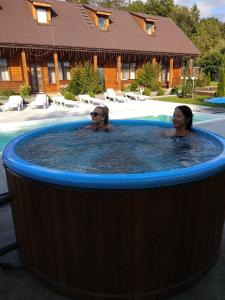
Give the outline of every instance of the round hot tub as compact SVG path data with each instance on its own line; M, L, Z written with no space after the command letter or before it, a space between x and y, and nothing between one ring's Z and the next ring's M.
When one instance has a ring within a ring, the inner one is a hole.
M5 166L9 190L12 196L12 206L16 233L21 255L27 268L62 293L90 299L98 298L139 298L160 299L175 293L192 284L213 264L218 254L222 234L225 212L225 144L223 138L202 130L194 130L194 136L206 138L218 147L218 154L209 160L189 166L149 172L109 173L77 172L41 166L24 158L20 153L20 149L26 148L27 144L35 138L58 130L71 128L75 131L86 123L74 123L37 130L23 135L15 139L6 146L3 152L3 161ZM116 129L123 125L129 126L133 123L142 132L142 126L158 126L164 129L170 125L162 122L136 121L115 121L114 125ZM116 138L121 133L117 131ZM57 156L62 156L60 150ZM29 156L33 156L32 150ZM68 163L64 160L63 165ZM128 162L129 156L126 152Z

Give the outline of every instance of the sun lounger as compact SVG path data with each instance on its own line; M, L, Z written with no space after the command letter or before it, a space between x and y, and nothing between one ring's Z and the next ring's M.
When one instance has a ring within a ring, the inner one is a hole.
M95 98L92 97L87 94L82 94L84 95L79 95L79 98L81 102L94 105L101 105L105 104L105 101L101 99Z
M120 96L116 95L115 91L113 90L115 89L110 88L108 89L106 89L106 93L104 93L105 99L106 100L116 102L118 103L122 103L127 102L127 98L123 96Z
M65 108L65 106L70 107L76 107L77 105L76 101L70 100L68 100L64 98L63 102L62 103Z
M145 96L140 93L129 92L125 92L125 95L128 99L133 100L140 101L144 101L150 97L146 96Z
M70 100L65 99L64 96L57 95L59 96L52 96L53 104L55 105L59 105L63 107L76 107L77 105L76 101Z
M23 109L23 98L21 96L17 95L11 95L6 103L1 107L3 111L5 111L10 110L16 108L19 112L22 107Z
M48 106L48 96L45 94L37 94L34 101L32 102L31 103L31 108L42 107L42 105L45 110Z
M51 98L52 100L54 105L59 105L63 106L64 104L64 102L65 98L61 95L57 95L59 96L52 96Z

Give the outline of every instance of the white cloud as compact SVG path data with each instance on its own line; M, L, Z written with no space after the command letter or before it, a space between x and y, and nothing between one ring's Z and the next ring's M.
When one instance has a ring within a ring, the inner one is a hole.
M201 18L215 17L221 20L221 21L225 21L225 4L224 0L217 0L211 1L213 0L208 0L202 1L204 0L198 0L194 1L194 0L186 2L188 1L186 0L174 0L174 3L180 5L186 6L188 7L192 7L194 3L196 3L200 11L200 14Z

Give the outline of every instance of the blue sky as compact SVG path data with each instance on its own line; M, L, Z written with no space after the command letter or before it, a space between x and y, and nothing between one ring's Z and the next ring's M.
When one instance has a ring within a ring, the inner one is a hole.
M188 0L190 1L184 0L174 0L174 3L180 5L182 5L188 7L192 7L193 4L196 3L200 11L200 17L202 18L215 17L219 19L220 21L225 22L225 0L196 0Z

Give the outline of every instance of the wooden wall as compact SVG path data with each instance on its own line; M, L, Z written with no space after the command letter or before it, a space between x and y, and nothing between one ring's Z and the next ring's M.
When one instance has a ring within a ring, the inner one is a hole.
M0 89L5 89L7 88L15 90L17 92L19 91L19 87L25 83L22 69L21 57L21 53L19 52L8 58L9 73L10 79L9 81L0 81ZM41 73L43 84L43 92L50 93L57 93L57 84L49 84L47 61L53 61L53 54L51 54L47 57L41 56L26 56L27 64L28 75L28 79L30 84L32 83L31 79L31 75L30 64L40 64L41 68ZM103 60L101 59L97 60L98 64L104 66L105 88L112 88L118 90L119 88L117 74L117 69L116 56L114 61L113 59L110 60L107 59ZM172 86L180 85L181 69L180 65L174 62L173 81ZM121 88L125 87L132 83L132 80L121 80ZM79 62L74 58L70 58L71 66ZM62 80L59 85L65 85L69 83L69 81ZM162 83L163 87L167 87L167 83ZM89 61L93 61L92 57ZM61 60L60 55L59 56L59 60ZM65 59L69 61L68 57ZM141 61L137 64L140 65Z

